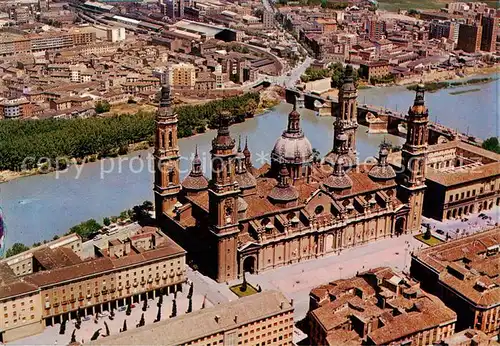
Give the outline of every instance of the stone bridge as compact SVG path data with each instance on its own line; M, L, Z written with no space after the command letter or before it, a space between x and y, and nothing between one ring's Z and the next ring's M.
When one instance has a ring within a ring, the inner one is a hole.
M406 114L396 112L372 105L363 104L359 104L357 114L358 123L368 127L368 133L389 133L404 137L406 136ZM297 96L299 101L298 107L316 111L319 115L330 116L332 106L336 110L338 107L338 100L330 97L326 99L317 94L296 89L286 89L286 99L287 103L294 103ZM433 122L429 121L428 130L429 128L429 144L441 143L455 139L457 135L455 131ZM466 135L458 135L465 138L460 139L466 139Z

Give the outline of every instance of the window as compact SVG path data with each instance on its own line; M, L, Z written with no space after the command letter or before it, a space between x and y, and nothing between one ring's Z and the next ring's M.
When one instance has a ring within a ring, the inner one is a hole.
M317 215L321 214L324 210L324 207L322 205L318 205L315 209L314 211L316 215Z

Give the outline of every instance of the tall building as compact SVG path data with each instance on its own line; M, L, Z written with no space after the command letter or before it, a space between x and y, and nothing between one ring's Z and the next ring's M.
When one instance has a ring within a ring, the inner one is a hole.
M154 324L131 330L109 337L99 339L91 344L96 345L142 345L151 344L168 346L245 345L263 345L284 346L293 344L293 313L294 309L290 301L280 291L263 291L263 292L238 299L225 303L172 318L166 319Z
M455 42L456 44L458 41L460 23L449 21L433 20L430 24L429 29L429 39L435 39L446 38Z
M371 19L373 20L369 20L367 27L368 35L370 40L374 40L377 41L382 39L385 34L385 22L381 20L375 19Z
M474 53L480 50L481 46L482 31L482 27L475 24L461 24L459 29L459 33L457 47L458 50L462 50L469 53Z
M174 20L178 19L182 19L184 16L185 4L184 0L165 0L163 4L164 4L165 15Z
M446 306L437 298L424 292L417 281L386 267L369 270L349 279L340 279L313 289L310 294L310 306L308 315L310 344L315 345L335 346L340 345L426 345L437 344L444 339L454 334L457 314Z
M440 297L444 303L458 314L457 329L459 331L469 328L477 329L491 336L497 335L500 331L500 239L500 228L497 227L493 229L424 249L416 253L412 254L411 271L412 276L419 280L424 289Z
M402 149L402 163L404 170L400 177L401 190L399 190L401 200L405 202L410 209L407 227L414 232L420 230L425 188L426 157L428 141L428 110L425 105L424 98L424 86L420 84L417 87L414 105L408 110L407 125L407 137Z
M177 195L180 191L179 162L180 157L179 153L177 129L177 114L172 111L171 104L170 86L168 82L162 86L160 102L156 117L156 142L154 155L155 169L154 187L156 210L156 218L160 221L163 211L171 211L174 207L177 201Z
M266 10L264 10L262 14L262 18L263 24L264 29L270 29L274 28L274 13Z
M196 69L194 65L189 63L179 63L173 65L169 67L170 79L169 77L171 87L174 89L191 89L191 90L195 88L196 80Z
M328 155L329 163L314 163L312 147L301 126L301 116L296 105L290 113L287 126L271 150L271 164L253 168L248 142L244 149L230 136L228 115L221 115L217 135L212 142L212 178L210 182L204 177L197 152L190 174L182 181L180 190L174 181L166 204L163 195L157 192L157 217L164 231L186 248L201 271L219 281L229 281L241 276L244 271L253 273L339 252L345 249L383 238L419 230L421 203L425 186L422 182L424 177L422 171L402 177L403 185L398 183L396 174L387 161L389 151L384 145L380 148L378 163L358 165L359 169L348 170L355 155L356 101L357 90L352 78L352 67L348 66L341 93L340 120L335 122L335 136L334 151ZM415 106L410 111L408 126L411 132L418 133L418 137L408 136L406 149L406 173L415 168L409 157L424 158L427 136L422 134L426 127L427 114L423 101L423 93L419 89ZM156 165L156 179L162 176L161 166ZM158 133L164 126L157 121ZM296 104L302 101L297 97Z
M498 28L499 21L497 16L491 15L489 16L483 16L481 20L482 31L481 32L481 42L480 49L483 51L492 52L496 52L496 44Z

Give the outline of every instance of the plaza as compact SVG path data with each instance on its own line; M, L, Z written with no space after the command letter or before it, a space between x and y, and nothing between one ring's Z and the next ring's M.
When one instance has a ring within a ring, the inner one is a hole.
M134 304L130 316L127 316L125 310L121 311L115 310L114 320L110 320L108 316L101 315L95 324L95 316L88 315L86 321L83 317L80 329L76 329L75 335L77 342L88 343L95 332L101 328L99 339L103 338L106 333L106 328L103 322L106 322L110 331L110 335L118 334L123 325L125 320L127 321L127 330L135 329L143 313L146 326L153 323L156 318L158 310L157 304L159 297L153 299L148 299L148 308L146 312L142 312L143 301ZM70 343L71 335L75 329L74 324L76 320L71 320L66 323L65 335L59 335L60 323L53 326L46 327L42 333L8 343L10 345L66 345ZM186 298L189 291L189 285L183 284L183 292L178 291L176 300L177 308L177 316L185 314L188 308L189 300ZM198 292L196 283L193 287L192 309L195 311L201 309L204 299L206 308L211 307L211 302ZM172 312L172 308L174 295L163 295L163 300L161 316L161 320L168 319Z

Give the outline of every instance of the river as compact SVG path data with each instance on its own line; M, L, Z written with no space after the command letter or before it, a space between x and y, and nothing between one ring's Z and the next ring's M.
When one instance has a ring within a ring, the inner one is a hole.
M146 200L153 200L153 178L150 151L139 151L122 157L71 167L66 171L27 177L0 184L0 200L7 226L6 246L19 241L28 245L64 233L72 226L91 217L99 221L106 216L118 215L122 211ZM437 115L439 122L466 132L469 126L469 133L482 138L496 135L498 130L497 97L498 82L480 85L481 91L452 96L447 89L428 94L425 98L433 121ZM291 105L281 104L270 112L231 127L231 133L235 138L240 134L244 139L247 135L254 165L258 167L268 160L275 141L286 126L286 116L291 109ZM314 147L324 156L331 148L332 144L332 117L316 117L311 111L302 112L302 128ZM401 110L412 105L414 94L403 87L389 88L376 88L360 90L359 101ZM191 156L196 144L207 167L211 139L216 135L214 130L203 134L180 140L182 177L189 172ZM361 160L377 154L379 144L384 138L396 145L402 144L403 139L390 135L368 134L366 127L360 126L357 133L357 149ZM452 91L468 89L464 87ZM209 174L206 166L204 171Z

